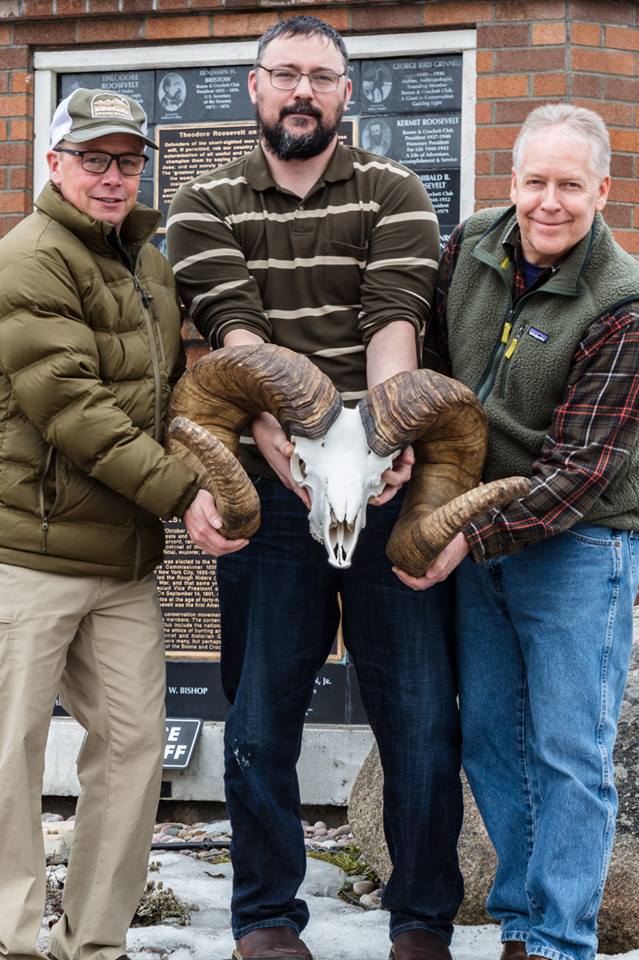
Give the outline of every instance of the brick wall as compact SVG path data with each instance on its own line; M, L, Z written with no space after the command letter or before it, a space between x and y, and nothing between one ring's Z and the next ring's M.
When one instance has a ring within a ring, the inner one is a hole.
M639 92L639 3L628 0L461 0L390 1L386 0L215 0L0 0L0 203L0 236L31 209L33 85L32 54L39 49L112 44L123 45L254 38L279 18L305 12L323 17L345 34L477 27L478 32L476 198L479 207L504 202L508 197L510 150L519 124L534 105L552 100L566 100L598 110L610 127L614 153L614 184L606 215L619 240L629 251L639 254L639 134L637 129Z

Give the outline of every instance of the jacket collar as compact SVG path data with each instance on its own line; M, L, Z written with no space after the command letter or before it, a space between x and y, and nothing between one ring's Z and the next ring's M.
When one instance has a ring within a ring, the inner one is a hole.
M37 209L61 224L77 237L93 252L113 257L117 255L114 247L108 238L116 230L112 224L90 218L64 199L58 188L49 180L36 200L35 205ZM119 238L123 245L138 249L153 236L161 219L161 213L136 202L136 205L123 222Z
M473 256L497 270L509 287L512 282L512 255L514 246L521 247L520 234L514 206L506 209L480 237L472 251ZM594 247L606 229L601 213L596 213L591 229L568 253L557 265L553 273L537 290L567 296L575 296L579 294L582 274L587 267Z

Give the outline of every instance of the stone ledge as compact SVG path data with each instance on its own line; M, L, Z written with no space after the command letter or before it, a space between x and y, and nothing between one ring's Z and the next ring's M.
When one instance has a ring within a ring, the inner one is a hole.
M373 743L372 733L367 726L323 726L310 724L305 727L301 757L298 766L302 804L346 806L354 780ZM205 722L191 767L186 771L165 770L163 779L172 783L172 800L213 801L223 802L223 724L218 722ZM75 767L76 758L82 743L83 731L73 719L60 717L53 719L47 744L43 792L44 796L78 796L79 788Z

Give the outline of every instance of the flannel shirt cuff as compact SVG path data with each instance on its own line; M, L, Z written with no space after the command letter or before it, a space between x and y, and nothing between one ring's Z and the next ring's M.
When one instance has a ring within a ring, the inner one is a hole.
M506 555L519 552L525 544L519 543L510 535L501 533L493 526L490 514L487 514L473 522L469 523L462 531L468 543L471 557L475 562L480 563Z

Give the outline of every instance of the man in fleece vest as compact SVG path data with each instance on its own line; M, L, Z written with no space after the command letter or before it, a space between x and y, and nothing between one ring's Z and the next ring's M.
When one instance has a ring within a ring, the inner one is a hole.
M612 846L617 799L613 780L612 753L632 643L632 608L639 577L639 266L614 241L602 217L610 186L610 150L607 129L595 112L567 105L546 105L530 113L515 143L511 192L514 207L480 211L455 230L445 253L438 283L438 310L425 358L430 366L438 363L478 393L491 426L485 481L516 473L532 477L532 489L524 498L476 519L446 547L421 580L399 575L417 590L441 581L456 567L458 606L457 648L463 735L463 762L499 859L487 907L501 925L504 960L546 957L555 960L591 960L596 954L596 921Z

